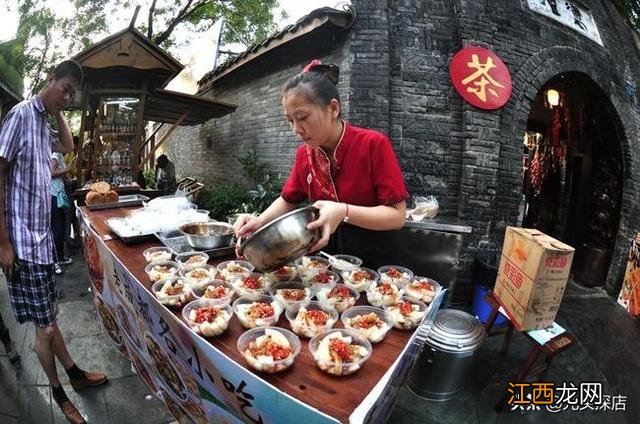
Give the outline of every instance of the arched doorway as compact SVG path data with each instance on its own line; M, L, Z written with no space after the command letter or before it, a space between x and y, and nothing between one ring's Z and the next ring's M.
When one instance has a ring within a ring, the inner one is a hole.
M603 285L605 280L618 232L623 185L623 168L621 141L614 125L617 119L605 95L593 80L583 73L568 72L556 75L547 82L538 93L531 106L523 139L523 201L521 205L520 217L522 226L536 228L577 248L573 270L574 278L586 285Z

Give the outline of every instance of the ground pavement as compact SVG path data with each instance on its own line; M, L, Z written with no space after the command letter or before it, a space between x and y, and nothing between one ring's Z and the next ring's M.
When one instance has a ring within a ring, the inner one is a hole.
M553 413L541 411L494 413L493 406L505 392L508 381L515 376L517 369L528 353L529 342L516 331L509 353L505 357L499 353L502 340L500 336L489 338L480 351L471 384L453 399L445 402L426 401L404 387L389 419L390 423L408 424L443 423L523 423L640 423L640 350L640 324L631 318L605 293L598 289L586 289L570 281L556 321L577 337L577 343L555 359L545 379L558 385L563 383L601 382L603 394L627 396L626 411L606 412L585 410ZM150 393L131 368L129 362L119 355L104 335L97 319L88 288L83 258L76 249L73 264L65 268L65 274L59 278L63 296L60 301L60 326L70 351L82 368L107 372L109 379L108 384L76 393L65 383L66 392L90 423L146 424L168 423L174 420L159 400ZM65 421L57 406L52 404L51 392L33 349L33 328L29 325L18 326L10 310L4 277L0 274L0 309L22 359L18 371L9 362L4 351L0 346L0 423L61 423ZM67 382L66 374L60 370L63 382Z

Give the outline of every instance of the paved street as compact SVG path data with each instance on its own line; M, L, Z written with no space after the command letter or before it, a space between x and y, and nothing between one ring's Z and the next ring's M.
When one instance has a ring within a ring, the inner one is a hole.
M523 422L570 423L640 423L640 385L640 324L632 319L603 292L597 289L586 289L570 281L557 320L577 337L577 344L554 360L545 380L557 383L602 382L603 394L627 396L626 411L610 412L581 411L552 413L540 411L524 413L516 412L494 413L493 407L503 394L506 386L528 353L529 342L516 332L508 356L499 355L503 337L490 337L481 349L471 386L449 402L431 402L420 398L404 387L388 422L395 423L518 423ZM60 302L60 325L71 352L81 367L107 372L110 380L107 385L75 393L68 385L64 388L90 423L168 423L174 421L163 404L150 393L125 360L116 351L102 333L88 292L83 259L76 251L73 264L65 268L65 273L60 279L63 298ZM0 423L64 423L64 418L56 406L51 404L51 393L33 349L33 330L30 325L18 326L10 310L4 279L0 276L0 309L22 358L18 371L9 362L4 351L0 347ZM60 369L64 382L67 375Z

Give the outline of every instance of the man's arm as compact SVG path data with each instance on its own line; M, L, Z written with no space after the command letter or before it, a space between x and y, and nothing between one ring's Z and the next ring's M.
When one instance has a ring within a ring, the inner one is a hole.
M69 127L63 115L62 111L59 111L56 116L58 127L58 142L54 150L58 151L62 153L68 153L74 150L73 138Z
M11 280L15 261L15 252L7 229L5 211L5 183L8 165L6 160L0 156L0 266L2 269L8 280Z

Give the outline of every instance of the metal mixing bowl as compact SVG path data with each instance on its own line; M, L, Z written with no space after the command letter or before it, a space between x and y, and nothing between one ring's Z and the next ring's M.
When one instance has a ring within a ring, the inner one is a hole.
M185 235L189 245L197 249L211 249L228 246L233 236L233 227L226 223L214 222L194 222L185 224L180 227L180 231Z
M317 219L320 211L312 205L304 208L297 209L279 217L260 228L248 238L242 242L239 248L239 254L255 265L256 269L262 271L270 271L276 269L297 258L306 254L309 250L321 237L321 228L310 230L306 229L307 224Z

